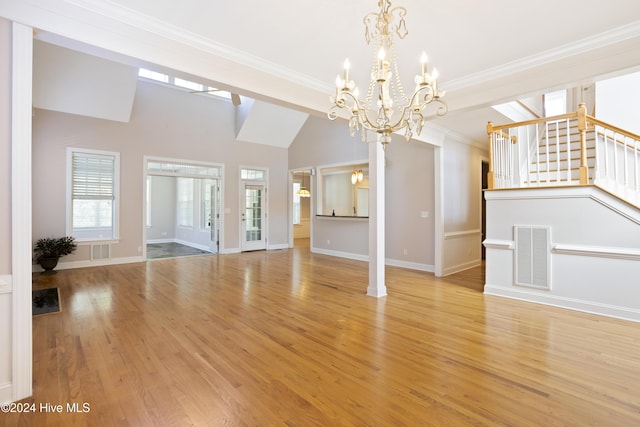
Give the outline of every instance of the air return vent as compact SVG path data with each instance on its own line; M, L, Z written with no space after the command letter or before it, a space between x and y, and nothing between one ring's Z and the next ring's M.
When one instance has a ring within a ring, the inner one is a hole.
M515 242L515 267L516 285L545 289L551 289L550 264L550 228L541 226L514 226Z
M91 259L95 260L110 259L110 244L92 244L91 247Z

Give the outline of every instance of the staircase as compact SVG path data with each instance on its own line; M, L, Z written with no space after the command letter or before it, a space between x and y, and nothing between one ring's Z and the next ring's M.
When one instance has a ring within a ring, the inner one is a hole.
M498 126L489 123L487 129L490 145L489 189L587 185L595 185L635 205L640 207L640 136L615 127L587 115L585 106L581 104L577 112L546 118Z

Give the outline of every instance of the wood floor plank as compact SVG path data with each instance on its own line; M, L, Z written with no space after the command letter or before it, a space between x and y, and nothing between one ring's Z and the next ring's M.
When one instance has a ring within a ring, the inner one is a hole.
M367 263L313 254L305 248L161 260L142 263L59 271L54 274L34 274L34 288L60 287L62 313L33 318L34 395L23 403L65 405L63 413L0 414L0 426L136 425L325 426L483 426L640 425L640 331L639 324L481 294L485 275L482 266L445 278L436 278L430 273L387 267L388 296L378 299L366 296ZM67 412L66 404L89 405L86 413Z

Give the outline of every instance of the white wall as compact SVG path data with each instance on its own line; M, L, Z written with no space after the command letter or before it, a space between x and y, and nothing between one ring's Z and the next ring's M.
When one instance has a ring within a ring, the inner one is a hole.
M640 291L637 279L640 275L640 210L629 205L595 187L569 187L565 188L491 191L487 192L487 248L485 293L530 301L611 316L640 321ZM528 225L550 227L550 269L551 288L547 290L515 285L515 250L514 225Z
M634 133L640 135L640 104L637 99L640 99L640 72L635 73L597 82L596 85L596 117L601 120Z
M220 251L239 251L239 165L269 168L269 245L287 245L287 149L236 141L234 134L234 106L227 100L198 95L152 83L141 81L138 86L130 123L122 123L42 110L35 110L34 123L34 186L33 239L49 235L63 235L65 231L65 148L69 146L121 152L121 212L120 242L112 246L112 257L118 259L134 259L141 255L143 218L142 211L144 156L204 161L225 164L223 215L224 233ZM63 258L65 262L86 261L89 257L88 247L80 246L75 254Z

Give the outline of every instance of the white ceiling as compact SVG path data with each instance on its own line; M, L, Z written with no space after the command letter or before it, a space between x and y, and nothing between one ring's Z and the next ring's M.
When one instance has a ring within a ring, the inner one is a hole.
M268 2L257 0L234 1L192 0L16 0L0 3L0 15L41 29L39 37L127 61L140 60L147 64L170 67L248 96L319 114L327 112L335 78L340 71L345 57L349 57L354 78L360 87L366 86L373 52L365 43L362 17L377 10L376 0L327 0L319 1L275 0ZM506 0L450 0L444 1L396 0L392 6L406 6L409 35L397 45L400 72L408 83L419 70L418 56L424 49L429 55L429 63L438 67L450 112L447 117L434 119L434 123L475 141L484 140L484 126L488 120L500 121L500 116L486 107L493 104L563 87L569 87L640 69L640 2L636 0L540 0L533 2Z

